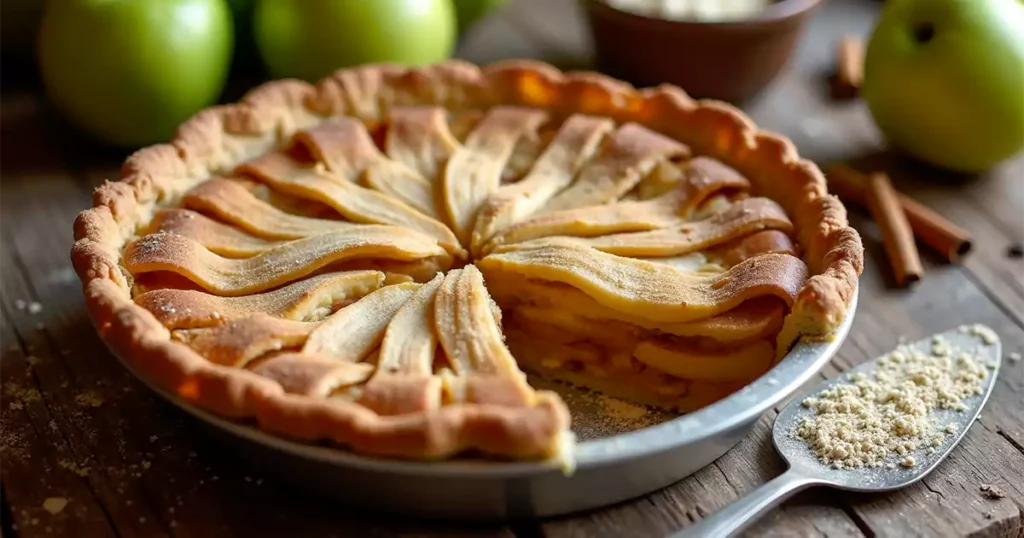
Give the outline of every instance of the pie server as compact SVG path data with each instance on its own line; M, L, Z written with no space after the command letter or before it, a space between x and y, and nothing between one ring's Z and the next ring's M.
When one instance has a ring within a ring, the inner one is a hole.
M941 409L933 411L930 416L933 424L951 424L956 426L956 433L947 436L931 455L922 449L911 454L916 460L914 466L908 468L897 465L893 470L886 467L850 469L837 469L821 464L802 439L795 438L789 434L803 417L813 416L813 412L800 404L803 398L794 398L777 416L773 429L773 444L790 466L783 474L754 490L724 509L670 536L669 538L720 538L737 534L751 525L760 517L798 491L814 486L822 485L855 492L883 492L902 488L920 481L940 464L960 441L977 418L992 392L1001 362L1001 346L999 341L977 348L982 342L975 336L955 329L941 334L952 347L964 350L979 349L974 359L989 367L989 375L982 381L982 393L963 400L966 409L959 411ZM870 373L875 369L878 358L863 364L834 380L824 382L808 394L817 394L859 372ZM928 353L933 336L908 345Z

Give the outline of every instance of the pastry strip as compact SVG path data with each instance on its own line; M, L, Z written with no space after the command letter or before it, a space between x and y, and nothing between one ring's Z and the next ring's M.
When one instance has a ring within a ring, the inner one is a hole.
M559 236L574 237L590 237L627 232L647 231L679 224L684 221L677 212L677 204L670 194L657 199L644 201L630 201L565 210L541 214L512 226L496 236L487 246L486 251L500 250L506 245L513 245L537 239Z
M676 256L705 250L756 232L768 229L790 232L794 229L783 209L774 201L764 198L750 198L737 202L725 212L705 220L644 232L624 233L581 239L581 243L601 251L622 256Z
M679 270L669 265L620 257L568 242L550 242L533 249L523 249L489 255L476 264L488 274L516 273L526 278L564 284L578 289L608 308L655 321L670 322L694 321L723 313L750 299L762 296L777 296L790 306L807 277L807 267L799 258L781 254L769 254L746 261L724 273L708 275Z
M467 138L465 144L452 155L445 168L443 179L443 200L449 223L463 245L470 245L472 228L479 209L485 201L500 185L502 172L519 138L530 132L535 131L548 116L540 110L511 107L495 107L479 122Z
M536 395L526 382L513 357L504 343L502 334L492 312L492 303L484 284L483 276L475 266L470 265L460 270L452 270L446 276L435 298L435 321L440 342L455 373L465 380L465 397L468 402L512 406L529 406L535 403Z
M615 325L622 323L644 330L685 337L697 336L710 338L720 342L742 341L767 335L781 325L785 311L785 302L772 296L747 300L737 307L718 315L698 320L685 322L660 322L608 308L577 289L530 281L513 281L511 291L503 292L496 288L497 299L503 306L518 311L521 306L526 306L528 311L535 308L538 319L546 318L554 323L565 318L580 318L591 327L598 328L591 323Z
M162 289L151 291L135 297L135 302L152 313L160 323L169 329L188 329L218 325L229 319L245 316L255 312L263 312L272 316L295 321L322 319L337 305L358 299L384 285L384 274L378 271L350 271L318 275L266 293L236 297L222 297L195 290Z
M724 343L744 341L767 336L781 328L785 307L782 301L771 298L749 300L738 307L720 315L693 322L657 322L639 319L636 323L617 319L613 316L602 316L600 306L596 309L578 310L572 307L573 300L568 302L570 306L526 304L515 306L513 312L517 320L525 319L553 325L568 338L581 338L610 347L624 347L646 333L658 333L682 337L701 337Z
M748 259L765 254L777 253L798 256L799 252L793 241L788 234L780 230L763 230L712 248L705 253L708 261L727 267L732 267Z
M364 388L360 403L382 415L393 415L429 411L436 409L441 405L442 386L441 379L433 375L432 367L438 342L434 314L435 297L444 279L443 275L439 274L420 288L397 312L386 329L380 348L380 355L376 372Z
M440 183L443 166L459 147L459 143L450 131L447 122L447 113L444 109L434 106L394 107L390 112L390 123L386 132L384 145L386 156L416 171L428 181L435 185Z
M124 266L136 275L159 271L168 271L185 277L208 291L221 295L239 296L262 292L307 276L333 263L369 258L408 261L447 255L436 242L423 234L407 229L389 226L367 226L344 229L290 242L249 258L239 259L224 258L210 251L192 239L167 233L153 234L132 242L126 249L124 255Z
M716 193L729 189L747 188L749 184L739 173L722 170L711 161L694 161L698 164L687 166L687 172L677 180L672 190L655 198L638 201L631 201L544 213L515 224L496 236L483 251L488 252L501 246L551 236L591 237L632 232L644 232L684 223L688 215L700 204ZM786 213L778 208L784 218Z
M437 209L437 202L432 184L412 170L399 163L391 161L382 161L366 171L361 181L367 186L393 196L435 220L441 218L441 214Z
M251 361L269 352L301 346L319 322L301 322L272 317L262 313L257 313L247 317L232 319L221 325L213 327L174 331L175 338L186 343L204 357L217 364L241 368Z
M509 227L495 237L485 250L489 251L504 245L519 243L543 237L561 236L590 237L630 232L643 232L683 224L694 209L714 193L730 188L741 188L747 185L746 180L737 174L718 174L711 176L701 173L703 166L699 166L679 180L673 189L654 198L637 201L627 201L544 213ZM776 205L776 212L785 217L785 211Z
M251 175L280 191L295 196L316 200L329 205L345 218L353 222L387 224L406 227L423 232L433 237L447 249L454 251L458 249L458 242L453 233L442 223L423 214L406 204L382 193L345 181L337 181L312 166L308 166L284 153L277 152L268 154L239 166L237 172Z
M362 122L350 117L342 116L331 118L312 128L297 132L292 139L293 144L305 148L313 159L324 164L331 177L351 182L357 182L361 174L383 158Z
M680 164L664 160L636 186L635 192L641 200L651 199L677 189L682 189L680 213L685 216L690 215L696 208L712 197L727 191L749 191L750 182L736 170L715 159L703 156L698 156Z
M680 207L686 205L685 191L679 190L651 200L603 205L546 213L517 224L495 238L488 250L507 250L519 243L558 236L592 238L582 242L608 252L632 256L667 256L699 250L718 243L731 240L738 235L754 232L765 227L778 227L782 230L792 231L793 227L784 210L773 201L763 198L741 200L724 211L707 220L688 222L681 216Z
M310 335L301 352L337 357L340 361L357 362L364 359L370 352L380 344L388 325L400 307L406 303L421 285L414 283L405 283L384 287L367 295L329 317Z
M232 227L213 220L199 213L185 209L164 209L155 214L148 233L172 233L193 239L211 251L222 256L235 258L252 256L281 245L283 241L272 241L249 235Z
M352 224L343 221L313 218L295 215L285 212L262 200L236 181L220 178L215 178L199 184L186 193L183 199L183 205L187 208L211 214L224 221L232 224L251 234L268 239L295 239L352 226Z
M377 66L342 70L332 73L327 80L339 86L343 109L335 109L328 111L337 114L350 114L366 121L375 120L381 118L381 109L384 105L393 95L393 90L389 84L389 78L401 74L401 68L394 65Z
M514 184L501 186L483 205L476 220L471 244L479 255L483 244L491 239L494 235L537 211L561 190L570 184L578 171L594 154L605 135L613 129L614 123L607 119L576 114L565 121L554 138L536 162L526 177Z
M609 136L595 158L586 165L575 182L549 201L543 209L544 213L609 203L617 200L635 187L661 160L688 157L690 152L688 147L635 123L628 123L621 126Z
M362 122L348 117L338 117L329 120L313 128L297 133L292 142L306 148L316 160L324 163L331 176L342 180L361 183L380 192L391 195L433 218L437 218L436 204L431 183L409 168L401 164L387 159L379 150Z
M361 383L371 375L374 368L369 364L340 361L334 358L302 353L282 353L261 361L251 369L254 373L277 381L287 393L324 398L340 388Z

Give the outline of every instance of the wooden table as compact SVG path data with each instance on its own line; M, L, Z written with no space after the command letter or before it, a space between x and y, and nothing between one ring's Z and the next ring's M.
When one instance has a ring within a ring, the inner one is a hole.
M409 522L354 513L328 501L308 497L238 464L236 456L210 443L190 418L158 399L125 372L99 341L84 312L79 283L68 262L72 220L89 203L92 188L115 173L122 155L100 150L68 132L32 91L5 92L0 117L3 138L0 259L2 282L2 431L0 437L3 494L2 535L12 536L413 536L592 537L660 536L713 512L782 471L768 438L772 416L764 417L750 436L718 461L670 488L615 507L572 517L502 526ZM872 1L831 1L815 20L791 66L765 97L747 107L758 123L792 137L804 155L822 162L865 157L890 171L899 187L975 233L975 250L961 266L940 265L926 255L927 275L912 291L893 289L877 230L859 209L850 213L864 237L868 261L861 282L861 303L851 335L824 375L831 376L894 346L900 336L915 339L968 322L984 322L1000 333L1007 353L1024 349L1024 261L1007 256L1007 246L1024 238L1024 158L1019 158L980 178L950 178L879 153L879 138L862 104L829 103L823 75L830 69L834 39L844 32L868 32L878 7ZM1008 360L985 412L958 449L927 480L896 494L865 496L818 489L798 496L759 524L751 534L856 536L1023 535L1024 489L1024 362ZM585 65L587 49L582 20L572 0L518 0L499 16L483 22L462 40L460 56L480 63L508 57L533 57ZM1008 494L1000 500L987 499L978 488L991 483ZM54 515L43 507L47 498L67 499L67 506Z

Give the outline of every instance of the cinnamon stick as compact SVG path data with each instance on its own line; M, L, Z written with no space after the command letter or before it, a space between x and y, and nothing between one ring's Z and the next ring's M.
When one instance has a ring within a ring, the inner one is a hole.
M833 80L832 89L833 99L851 99L858 96L863 79L864 47L863 39L854 35L845 35L838 41L836 52L836 72Z
M972 249L972 239L970 233L929 208L904 195L898 195L899 201L913 232L922 243L943 257L946 262L956 263ZM827 175L830 192L846 200L863 206L867 204L868 180L865 175L845 165L837 165L829 169Z
M882 232L885 249L897 283L903 287L919 281L924 272L916 245L914 236L897 194L888 177L880 172L869 176L867 197L869 210Z

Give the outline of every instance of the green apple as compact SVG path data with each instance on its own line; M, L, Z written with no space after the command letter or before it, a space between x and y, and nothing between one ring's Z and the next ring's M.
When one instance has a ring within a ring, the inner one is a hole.
M474 23L488 14L496 8L507 2L507 0L454 0L459 31L463 31Z
M384 62L412 65L430 64L447 58L453 49L456 36L456 24L454 10L450 0L259 0L256 6L254 29L257 46L270 73L276 77L294 77L314 81L339 68L366 63Z
M878 126L893 146L934 165L960 172L974 173L985 170L1024 149L1024 0L888 0L867 49L862 93Z
M224 86L230 63L233 44L231 14L225 0L50 0L44 15L40 32L39 56L41 71L48 95L56 106L72 123L104 142L119 146L135 147L168 139L177 125L199 110L216 102Z

